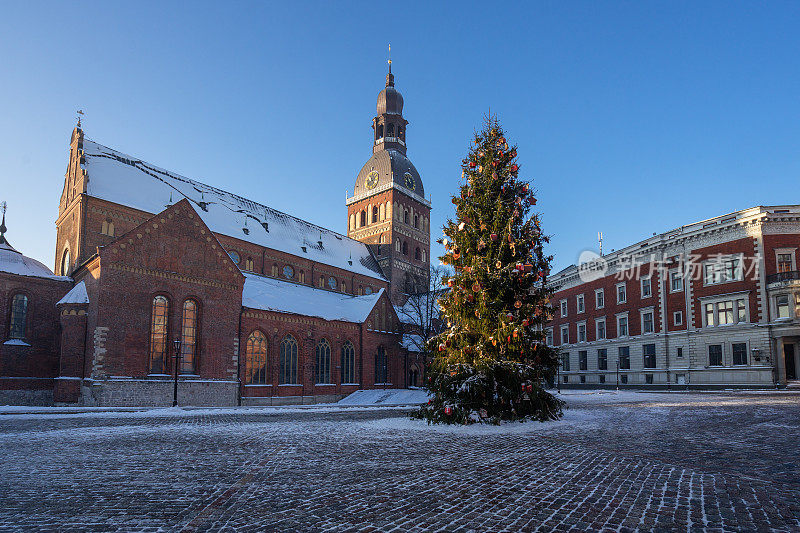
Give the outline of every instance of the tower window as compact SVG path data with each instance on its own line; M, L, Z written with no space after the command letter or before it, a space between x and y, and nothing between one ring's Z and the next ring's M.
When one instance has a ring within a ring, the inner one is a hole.
M377 138L379 139L383 137L383 125L378 125L377 132Z
M379 218L379 209L377 205L372 207L372 223L374 223L378 222Z
M366 211L364 210L362 210L360 214L360 225L362 226L366 226L367 222L366 221Z
M24 339L25 337L26 324L28 300L27 296L23 294L17 294L13 296L11 303L11 312L9 330L9 339Z
M401 252L401 242L398 240L395 241L396 245L395 247L397 252Z
M163 296L156 296L153 301L152 306L150 340L150 374L162 374L167 373L167 333L169 302L167 298Z
M387 126L387 137L393 137L394 135L394 124L390 123Z
M416 260L420 260L421 258L421 251L419 247L418 246L415 250L415 258Z
M419 229L419 217L418 215L414 215L414 227L418 229Z
M409 214L408 210L404 210L403 217L403 222L406 224L410 223L409 222Z
M71 264L70 257L69 249L65 249L62 257L61 270L61 276L67 276Z
M197 369L197 355L198 319L198 303L191 299L187 299L183 305L183 314L181 332L181 352L182 358L180 362L181 366L181 372L194 374Z
M404 255L408 255L408 248L407 243L405 240L402 244L402 252Z

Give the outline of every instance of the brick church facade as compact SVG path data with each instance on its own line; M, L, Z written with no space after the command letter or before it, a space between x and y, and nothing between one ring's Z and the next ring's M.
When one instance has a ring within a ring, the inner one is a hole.
M88 139L78 123L71 136L67 169L57 217L55 272L16 250L6 239L4 223L0 240L0 308L6 321L0 342L0 403L104 405L169 405L172 400L174 371L179 371L178 403L194 405L264 405L334 401L358 389L407 387L425 370L421 355L402 348L403 326L394 309L404 303L407 292L427 289L430 251L430 202L425 199L421 177L406 155L406 125L401 94L395 89L390 67L385 88L379 93L371 157L357 175L353 197L347 199L347 236L322 228L254 201L173 173Z

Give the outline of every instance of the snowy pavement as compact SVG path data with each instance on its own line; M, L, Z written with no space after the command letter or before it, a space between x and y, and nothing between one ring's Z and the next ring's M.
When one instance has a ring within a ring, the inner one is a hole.
M800 531L800 395L783 393L605 393L575 391L562 394L570 406L561 422L459 428L432 426L406 418L404 408L227 409L157 410L133 413L5 414L0 420L0 531L503 531L554 530L617 531L689 530L706 531Z

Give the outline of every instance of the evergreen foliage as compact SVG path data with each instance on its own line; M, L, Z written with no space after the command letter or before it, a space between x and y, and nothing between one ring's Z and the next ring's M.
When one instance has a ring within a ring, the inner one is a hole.
M456 220L448 220L443 229L445 253L440 260L454 269L454 274L446 280L450 291L438 301L447 327L427 344L435 356L428 373L428 386L433 398L415 416L437 423L499 422L503 420L533 419L543 421L560 418L563 402L545 390L545 384L554 377L558 360L558 352L544 343L544 328L551 315L550 292L545 283L552 257L544 254L543 245L550 239L542 233L539 216L530 212L537 201L529 183L518 178L517 148L509 145L497 120L489 117L483 130L476 134L473 146L464 161L460 194L452 199L456 207Z

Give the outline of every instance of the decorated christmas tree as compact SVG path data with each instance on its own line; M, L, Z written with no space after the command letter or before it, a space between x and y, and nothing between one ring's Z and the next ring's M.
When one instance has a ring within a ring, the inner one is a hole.
M544 327L550 315L549 291L545 283L552 257L544 254L543 245L550 239L542 233L539 216L531 211L537 201L530 184L518 178L517 148L509 144L497 120L489 117L484 129L475 136L474 145L464 160L460 193L452 199L456 207L456 220L448 220L443 230L445 253L439 260L453 268L454 274L446 280L449 290L439 301L447 328L429 341L428 347L434 354L427 384L432 400L415 415L431 422L464 424L476 422L498 423L503 420L554 420L561 416L563 402L545 390L546 381L553 379L558 361L557 351L545 344Z

